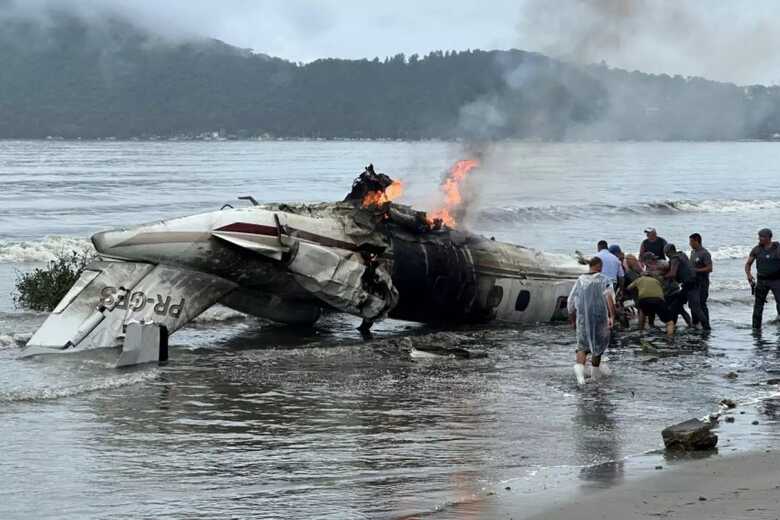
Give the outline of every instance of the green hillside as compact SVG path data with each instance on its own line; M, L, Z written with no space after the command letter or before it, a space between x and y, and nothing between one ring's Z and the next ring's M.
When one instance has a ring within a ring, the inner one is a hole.
M628 72L600 65L578 67L519 50L499 51L434 52L428 55L368 60L325 59L302 65L237 48L215 40L176 41L156 36L119 19L90 22L61 14L48 23L16 18L0 18L0 138L193 136L216 131L237 137L380 138L420 139L425 138L639 139L768 139L780 131L780 88L743 87L700 79Z

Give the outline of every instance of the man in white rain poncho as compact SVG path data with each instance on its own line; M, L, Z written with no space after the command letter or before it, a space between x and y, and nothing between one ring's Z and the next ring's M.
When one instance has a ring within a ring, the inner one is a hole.
M576 326L577 340L575 372L578 384L585 384L585 365L588 354L592 354L592 368L591 375L594 380L607 373L605 367L601 367L601 357L609 344L612 326L615 315L615 297L614 290L610 281L601 271L603 265L601 259L594 256L589 263L591 273L581 275L575 284L568 298L568 311L571 323Z

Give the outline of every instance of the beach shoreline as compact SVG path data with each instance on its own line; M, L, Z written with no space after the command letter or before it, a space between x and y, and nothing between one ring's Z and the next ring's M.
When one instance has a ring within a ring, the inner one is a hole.
M583 494L573 500L554 506L542 513L529 516L513 515L513 518L526 518L530 520L582 518L625 519L664 518L682 518L691 520L720 518L729 519L775 519L780 517L780 452L773 450L764 450L730 456L716 455L706 459L689 462L660 470L654 475Z

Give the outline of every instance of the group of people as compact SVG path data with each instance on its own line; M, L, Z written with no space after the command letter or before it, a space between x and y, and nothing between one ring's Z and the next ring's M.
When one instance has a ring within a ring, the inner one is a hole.
M597 253L588 261L590 273L579 277L568 298L568 310L571 322L577 329L577 349L574 370L579 384L585 383L587 356L591 354L591 376L595 379L608 372L601 359L609 343L614 322L626 316L620 310L628 299L633 300L639 310L639 328L643 328L657 317L666 324L667 335L672 336L680 315L690 327L710 330L708 303L710 275L713 271L712 256L703 246L701 234L695 233L688 238L691 251L689 257L659 236L654 228L647 228L638 256L624 254L618 245L609 246L605 240L597 243ZM755 297L752 320L753 330L761 330L764 308L768 294L772 291L780 317L780 243L773 240L772 230L765 228L758 231L758 243L751 251L745 264L745 274ZM756 278L752 273L752 264L756 264ZM690 314L684 308L687 302Z
M610 341L612 327L616 321L625 321L624 303L632 299L639 310L639 328L643 329L657 318L665 323L667 335L673 336L678 320L681 315L688 326L705 330L710 330L709 310L707 305L710 281L713 265L711 254L703 246L701 234L695 233L689 236L690 256L677 250L676 246L659 237L655 228L647 228L638 255L624 254L620 246L601 241L597 245L597 253L588 261L590 273L579 277L568 298L568 308L570 319L577 329L577 355L574 370L579 383L585 382L587 356L591 354L591 376L595 379L607 372L600 360ZM753 325L760 327L763 302L770 290L780 302L780 244L771 241L771 231L762 229L759 233L759 245L751 253L746 269L749 281L755 286L756 302ZM758 261L759 282L754 282L750 272L753 261ZM687 303L690 313L684 310Z

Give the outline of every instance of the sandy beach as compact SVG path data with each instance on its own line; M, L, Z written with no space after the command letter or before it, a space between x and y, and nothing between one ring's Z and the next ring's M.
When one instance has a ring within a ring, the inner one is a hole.
M714 457L658 470L656 475L581 496L569 503L555 507L541 514L529 517L534 520L549 519L594 519L617 520L656 518L696 520L727 519L780 519L780 451L763 451L731 457Z

